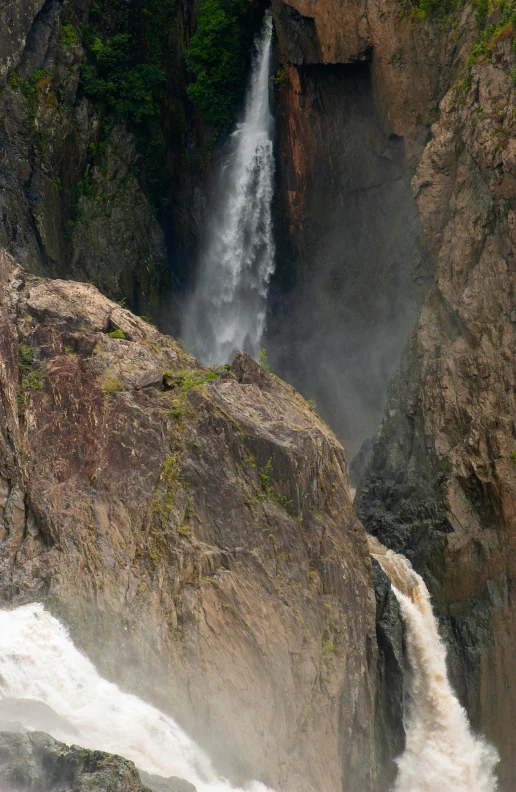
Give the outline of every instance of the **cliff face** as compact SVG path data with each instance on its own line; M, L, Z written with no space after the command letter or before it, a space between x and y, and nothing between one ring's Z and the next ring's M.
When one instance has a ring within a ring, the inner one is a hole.
M410 327L416 315L416 292L428 275L423 260L414 280L411 261L419 229L419 217L409 184L437 113L437 104L465 62L476 25L472 8L463 9L453 37L435 21L416 25L396 2L355 3L303 2L288 4L276 0L273 4L278 34L278 138L280 254L272 293L281 295L271 306L268 343L276 368L318 404L353 456L364 439L373 435L383 412L387 384L398 363Z
M285 2L274 5L279 31L279 50L288 80L280 91L280 176L284 185L282 207L287 249L296 266L304 261L310 285L302 309L309 314L326 277L309 239L318 218L310 197L320 175L325 219L344 194L346 206L330 233L319 221L316 246L342 230L348 241L345 215L354 209L346 190L345 154L355 107L364 97L358 78L368 72L378 140L402 153L388 162L398 190L411 181L420 227L410 236L411 199L403 192L407 212L399 238L407 240L405 268L389 269L389 258L342 255L345 285L336 302L326 301L326 310L334 310L330 330L342 313L364 317L365 300L355 286L365 272L364 287L373 304L382 305L384 271L389 272L389 284L413 281L419 311L398 371L390 387L387 409L356 502L360 518L382 541L407 555L424 575L434 597L448 647L453 682L477 727L501 749L501 789L513 789L516 775L513 722L515 707L510 681L516 660L513 590L515 412L513 372L514 322L514 83L514 28L495 4L479 28L475 8L466 4L437 19L423 19L394 3L365 4ZM363 111L352 150L361 152L351 171L358 176L371 160L372 139ZM327 332L318 346L333 345L333 359L347 355L345 335L335 344ZM340 100L343 104L342 119L325 146L329 120ZM373 240L381 239L370 216L353 215ZM348 400L349 379L341 378L338 399ZM387 178L382 180L383 200L393 194ZM378 312L368 323L386 327ZM351 91L344 76L354 75L355 85ZM400 333L396 339L398 354L405 342ZM304 292L297 282L293 299ZM319 366L312 347L313 372ZM476 39L474 58L466 63ZM372 359L361 355L366 369ZM389 232L397 234L391 217ZM367 206L375 206L369 192Z
M48 0L44 2L23 1L3 4L0 13L0 203L1 215L0 242L28 271L53 277L73 278L94 283L106 294L145 315L158 316L163 298L168 295L172 278L184 279L185 262L195 245L205 201L204 186L207 155L201 153L205 133L186 97L185 42L191 34L196 3L165 4L158 2L120 4L107 0L92 5L91 0ZM137 50L150 62L147 72L125 67L126 83L115 71L129 41L128 58L134 58ZM143 81L153 76L163 94L161 104L151 104L150 89ZM96 77L91 62L95 57L106 72L103 82ZM144 135L131 120L145 118L150 118ZM166 224L172 252L167 253L162 226ZM102 62L100 54L102 46L107 53ZM152 73L156 60L161 71Z
M493 61L472 67L471 81L449 92L441 104L439 122L432 128L432 138L417 169L413 185L422 220L424 240L435 268L435 277L415 327L400 370L392 386L387 411L359 497L359 512L367 527L409 555L430 583L450 648L450 662L454 682L475 723L502 750L501 789L513 789L515 778L513 716L515 701L507 685L516 661L514 609L512 586L514 575L515 490L514 315L514 222L513 83L504 70L512 67L513 55L507 39L501 37L493 53Z
M101 672L169 712L209 751L222 773L239 780L257 776L279 790L374 790L376 773L374 722L376 679L375 603L364 531L354 513L349 496L343 450L330 431L296 392L240 353L230 369L206 370L172 340L101 295L92 285L43 280L25 273L3 252L1 260L0 479L1 483L0 600L4 605L40 600L70 627L73 639L95 661Z

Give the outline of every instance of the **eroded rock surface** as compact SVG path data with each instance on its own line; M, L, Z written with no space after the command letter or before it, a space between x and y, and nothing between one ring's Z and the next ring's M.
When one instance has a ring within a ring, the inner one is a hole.
M473 65L469 77L449 91L440 105L439 120L432 126L432 136L415 173L413 187L422 222L421 248L427 250L427 269L431 274L429 289L398 373L391 387L388 407L356 503L365 525L393 548L404 552L424 575L441 618L441 628L449 646L451 678L474 723L501 751L500 777L502 790L513 790L516 779L514 716L516 701L510 681L516 662L516 629L513 584L515 575L516 407L514 399L515 307L515 233L514 85L510 75L515 58L508 38L499 36L489 60Z
M149 785L143 783L139 774L133 763L121 757L98 751L92 751L76 746L70 747L41 732L12 732L0 731L0 784L3 792L81 792L144 792L195 792L195 787L179 779L158 779L152 776L146 776ZM157 781L157 785L152 785L153 780Z
M101 673L171 713L212 756L219 770L237 781L257 777L279 790L375 789L374 715L376 688L375 602L364 531L351 508L343 450L331 432L297 393L240 352L232 369L205 370L178 345L86 284L45 280L26 274L3 252L1 256L0 477L4 503L0 542L0 602L5 605L40 600L69 626L74 640L95 661Z

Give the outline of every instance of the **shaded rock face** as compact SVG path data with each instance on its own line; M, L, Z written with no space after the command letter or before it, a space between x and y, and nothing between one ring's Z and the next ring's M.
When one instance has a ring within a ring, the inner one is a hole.
M87 792L151 792L153 775L144 777L147 783L143 783L133 763L121 757L98 751L91 751L76 746L68 747L42 732L15 733L0 731L0 782L3 792ZM159 784L152 787L153 792L195 792L195 787L179 779L157 779Z
M284 252L289 262L286 269L279 263L274 289L279 290L276 308L273 301L267 343L274 369L296 384L307 397L313 397L352 455L364 439L373 434L381 418L388 380L399 360L400 352L415 314L415 295L411 272L411 255L418 229L417 211L410 189L410 174L401 137L385 135L374 99L369 62L350 65L287 67L289 87L283 91L279 111L280 134L279 155L283 216L288 224ZM287 295L280 291L286 282Z
M378 649L378 672L375 715L375 735L380 789L391 789L397 773L397 767L394 760L402 754L405 747L405 735L403 723L404 686L406 682L406 663L404 657L403 629L398 602L394 593L389 579L377 561L372 558L372 568L376 602L376 633Z
M460 73L477 29L472 7L465 6L452 37L436 20L417 25L391 0L364 3L302 0L287 3L274 0L273 9L278 37L277 58L283 69L278 91L279 250L277 272L273 282L267 346L275 368L307 396L314 399L353 457L365 439L374 435L385 405L387 385L398 363L416 312L416 294L425 289L429 277L423 253L416 247L415 273L411 271L420 218L409 185L437 114L438 102Z
M185 268L191 263L205 205L206 162L200 154L203 136L207 134L186 100L186 70L181 41L175 39L192 33L196 3L178 2L166 57L167 104L162 110L164 149L163 157L171 182L167 205L151 206L144 162L129 126L118 116L110 115L102 102L90 102L83 94L79 76L88 56L80 40L94 24L91 0L19 0L2 4L0 14L0 118L0 243L28 270L36 274L92 282L107 295L144 315L159 317L166 298L168 323L174 325L173 305L169 306L170 283L186 282ZM168 252L159 218L167 227Z
M516 625L514 617L515 457L514 349L515 345L514 194L514 85L509 75L514 65L514 53L507 39L500 37L489 61L472 66L471 79L450 90L441 102L439 119L415 173L413 188L422 223L421 249L425 249L432 277L400 368L390 388L387 410L356 500L357 510L367 528L392 547L407 554L430 587L449 649L448 656L452 680L476 727L501 750L500 789L513 790L516 779L514 716L516 702L510 683L516 662Z
M207 371L172 340L101 295L92 285L42 280L22 272L6 254L1 255L0 475L2 499L0 538L0 602L4 605L40 600L69 626L74 641L95 661L101 673L171 713L212 756L220 772L238 781L255 776L279 790L372 790L376 788L375 710L377 661L374 594L364 532L351 507L343 449L323 423L296 392L240 353L231 370Z
M85 53L76 41L67 42L63 28L66 23L87 24L89 2L32 4L24 0L15 4L19 9L16 20L25 22L12 46L13 53L1 48L3 89L0 101L0 243L13 253L24 267L34 273L93 281L106 293L119 300L124 298L147 313L156 312L166 264L165 247L161 230L135 176L137 157L134 140L124 127L111 120L104 143L106 152L105 161L94 163L91 153L98 146L101 132L99 115L88 101L79 97L80 66L85 60Z

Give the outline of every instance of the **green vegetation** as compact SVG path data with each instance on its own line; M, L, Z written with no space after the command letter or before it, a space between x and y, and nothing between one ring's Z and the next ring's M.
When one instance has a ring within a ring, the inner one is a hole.
M160 109L158 100L160 86L164 79L163 73L153 64L138 63L130 66L130 37L128 33L119 33L104 41L99 35L93 34L87 42L87 48L92 62L82 66L81 73L82 85L85 95L92 99L105 101L108 109L136 125L140 125L146 118L159 115Z
M83 178L77 182L76 189L76 198L77 200L84 195L90 195L92 191L91 179L88 173L86 173Z
M172 380L171 386L168 392L174 396L171 405L170 413L178 422L185 414L194 417L195 412L187 398L188 393L193 390L200 389L208 382L218 379L219 375L216 371L199 369L193 369L177 373L166 371L162 374L164 383L168 379Z
M264 347L258 352L258 362L261 367L268 373L270 373L270 369L268 364L267 351Z
M30 345L19 343L19 366L20 370L26 370L31 366L34 361L34 348Z
M162 107L168 103L166 79L164 68L172 34L176 21L176 0L142 0L133 7L115 0L99 0L92 5L89 26L83 30L82 38L88 57L88 63L81 66L81 84L84 94L107 114L114 113L123 119L133 131L144 163L142 173L149 197L157 209L167 203L170 187L170 173L167 165L166 150L162 129ZM105 140L100 140L97 154L102 155L105 149ZM104 131L104 135L110 131L108 124Z
M276 492L271 482L271 473L272 457L267 462L259 471L259 476L263 493L259 493L257 497L262 500L266 499L274 501L278 503L288 510L292 507L293 502L284 496Z
M308 405L311 411L316 411L316 400L314 399L308 399L307 402Z
M288 87L289 83L288 77L283 66L279 66L275 74L271 78L271 80L276 87L280 90L284 88Z
M125 335L124 331L120 328L118 328L108 333L109 338L125 340Z
M191 390L200 386L207 382L215 380L219 378L219 374L214 371L208 371L207 373L202 370L193 369L182 376L181 390L184 394Z
M62 29L61 40L64 46L68 51L72 51L74 46L80 43L80 36L78 32L72 24L65 24Z
M104 393L116 393L120 391L121 387L121 383L120 379L116 375L105 375L101 385L101 388Z
M18 405L20 409L24 409L26 394L27 390L36 391L41 389L44 377L43 373L40 369L33 370L32 367L34 363L34 349L31 345L21 342L18 347L19 353L19 360L18 364L20 377L18 389Z
M187 88L190 98L201 111L207 124L212 127L215 136L234 121L236 108L244 93L247 68L252 47L252 43L260 8L259 0L203 0L198 28L189 45L187 56L187 65L195 81Z
M335 651L335 645L332 641L326 640L328 641L325 641L322 647L322 653L325 654L330 653Z

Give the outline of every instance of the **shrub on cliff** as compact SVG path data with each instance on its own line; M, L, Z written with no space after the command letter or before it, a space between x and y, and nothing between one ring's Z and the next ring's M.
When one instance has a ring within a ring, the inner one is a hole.
M217 134L234 120L235 110L244 93L246 72L252 47L253 36L256 29L260 7L260 0L204 0L201 7L201 14L197 30L190 42L187 55L187 66L195 80L188 86L188 93L192 101L202 112L206 121Z
M133 6L113 0L98 0L92 4L88 26L82 30L83 43L88 54L88 63L81 66L81 86L84 94L105 112L114 113L130 124L144 162L144 180L148 195L157 208L167 202L170 185L165 146L162 130L162 110L166 96L165 63L176 18L176 0L143 0Z
M160 109L158 99L159 87L164 78L161 72L155 65L142 63L129 67L129 34L120 33L113 36L106 42L96 35L88 48L95 63L83 66L81 75L84 94L93 99L104 99L110 108L124 119L137 124L141 123L145 117L158 115Z

